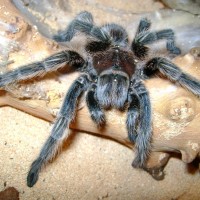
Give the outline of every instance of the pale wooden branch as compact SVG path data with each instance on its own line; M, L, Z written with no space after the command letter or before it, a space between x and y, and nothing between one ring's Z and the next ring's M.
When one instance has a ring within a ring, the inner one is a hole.
M150 94L152 104L153 118L153 146L152 153L147 164L147 170L150 170L155 177L159 179L158 174L154 174L159 172L157 170L163 167L169 159L169 152L180 152L182 155L182 160L187 163L189 163L193 161L199 153L200 145L200 136L199 132L200 126L200 102L198 98L183 88L168 81L160 78L154 78L145 82ZM85 106L77 112L76 120L69 128L81 131L110 138L115 140L129 147L133 147L133 144L130 143L127 138L127 134L125 126L126 113L113 110L106 113L107 120L107 124L105 128L99 129L93 122L90 117L86 106ZM0 105L3 106L7 105L23 111L35 116L52 122L55 116L51 114L48 107L41 107L38 103L34 104L27 101L16 99L7 93L2 91L2 94L0 100ZM185 71L200 79L200 60L195 60L192 55L189 54L185 56L177 58L174 62L178 65ZM69 75L67 79L71 79Z

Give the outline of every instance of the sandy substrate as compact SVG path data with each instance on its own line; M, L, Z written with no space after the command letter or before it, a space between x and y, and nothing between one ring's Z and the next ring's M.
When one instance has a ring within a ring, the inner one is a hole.
M115 142L86 134L74 133L73 141L66 145L63 151L55 161L47 166L46 169L41 172L39 180L33 188L26 187L26 176L30 165L38 153L48 135L50 127L49 123L8 107L0 109L1 124L0 137L1 160L0 163L0 189L2 190L7 187L14 187L20 192L20 199L85 199L89 200L98 199L130 199L141 200L139 199L160 200L179 199L184 200L189 199L198 200L200 196L199 186L200 182L198 171L193 170L191 166L189 168L181 161L177 159L171 159L166 168L166 178L162 181L156 181L148 174L144 171L133 169L131 165L133 157L133 152L129 149Z

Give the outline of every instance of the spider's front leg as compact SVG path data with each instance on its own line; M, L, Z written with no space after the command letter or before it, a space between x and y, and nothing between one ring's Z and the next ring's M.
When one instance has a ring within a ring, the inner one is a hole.
M35 76L37 76L42 75L51 71L54 71L62 67L67 64L71 66L76 70L81 70L85 63L84 59L76 52L74 51L69 51L65 50L67 51L62 51L51 56L47 58L42 61L33 63L32 64L28 64L8 72L1 75L0 76L0 88L5 86L13 82L29 79Z
M134 81L133 79L133 84L130 89L132 90L132 94L130 94L129 100L129 104L127 120L127 126L129 137L131 141L135 142L136 150L136 156L132 164L133 167L141 167L141 168L145 167L146 162L148 158L149 153L151 149L152 128L150 127L152 126L151 121L151 104L148 92L143 83L139 80L135 79Z
M158 70L165 76L169 79L174 82L178 82L181 86L187 89L199 97L200 97L200 81L188 74L183 72L181 69L170 61L164 58L160 57L156 57L147 62L144 68L144 72L145 74L145 70L150 70L154 71Z
M27 184L30 188L31 187L37 182L40 170L46 164L54 157L57 152L59 147L61 147L63 140L64 140L69 137L69 132L64 130L69 129L69 125L73 119L75 115L76 106L78 101L78 99L83 92L87 89L89 84L89 80L86 75L83 75L76 80L70 88L65 98L62 106L59 112L55 122L52 129L51 134L45 143L38 157L32 164L29 172L27 178Z
M145 31L148 31L149 27L150 29L151 23L147 18L144 18L140 20L139 24L137 29L136 36L139 34L140 34Z
M54 36L53 37L54 40L58 42L65 42L69 41L74 37L76 33L84 33L89 36L91 36L96 39L101 41L102 42L107 44L108 46L110 43L110 38L106 32L97 26L96 27L93 23L93 19L92 14L86 11L82 11L84 12L79 13L75 18L64 31L61 32Z
M148 47L145 45L151 44L157 41L162 39L166 39L167 40L166 45L167 50L171 53L177 55L179 55L181 52L179 48L175 46L175 40L174 33L172 29L166 29L158 31L151 32L147 30L149 29L151 24L150 21L145 18L140 21L140 22L134 39L132 43L132 50L136 56L140 59L144 59L147 56L148 52Z
M65 42L69 41L73 38L77 31L75 25L76 27L76 22L79 21L85 23L93 24L93 18L91 14L92 13L86 12L88 11L84 11L80 13L75 17L75 18L67 27L64 31L62 31L58 32L58 34L53 36L53 39L58 42Z

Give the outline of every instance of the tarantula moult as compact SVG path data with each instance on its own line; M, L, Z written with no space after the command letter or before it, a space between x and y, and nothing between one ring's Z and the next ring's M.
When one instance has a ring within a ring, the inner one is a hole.
M149 45L160 40L166 40L166 48L170 54L179 55L181 50L175 44L174 30L168 29L157 31L150 31L150 21L145 18L140 20L135 36L130 43L127 32L122 26L114 23L110 23L100 26L95 26L91 13L85 11L78 14L67 27L67 28L51 38L57 42L69 44L67 49L48 57L41 61L25 65L17 69L7 72L0 76L0 87L3 87L14 82L31 78L56 70L62 67L69 67L76 71L80 72L80 76L75 80L68 91L52 128L50 135L43 146L38 156L31 166L27 178L27 184L30 188L37 182L41 169L52 159L62 143L69 135L68 129L70 124L75 117L77 103L82 94L86 93L86 103L92 119L98 126L105 126L106 119L104 111L108 109L116 109L127 112L127 116L126 125L128 137L135 145L136 151L136 155L132 164L135 167L143 168L148 158L149 153L151 149L152 128L152 117L151 104L148 92L144 84L146 78L150 78L152 74L159 73L173 82L179 84L193 93L198 96L200 95L200 82L188 74L184 72L169 60L163 57L149 57ZM86 44L79 44L84 50L80 51L72 48L72 41L79 37L80 34L86 36Z

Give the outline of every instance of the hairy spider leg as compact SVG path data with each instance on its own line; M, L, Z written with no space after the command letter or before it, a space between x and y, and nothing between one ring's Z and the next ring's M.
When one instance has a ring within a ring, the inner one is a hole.
M160 57L156 57L147 62L144 68L144 70L149 68L153 70L154 72L156 69L158 70L165 76L169 79L174 82L178 82L181 86L187 89L193 93L194 94L200 97L200 84L199 80L188 74L183 72L182 70L170 61L164 58Z
M181 52L179 48L175 46L175 40L174 33L172 29L165 29L160 31L150 32L146 30L148 30L150 26L150 21L149 23L143 19L144 20L141 20L139 24L139 28L138 28L134 39L131 46L132 46L132 50L136 56L140 59L144 59L144 57L146 57L148 53L148 47L144 45L151 44L156 41L163 39L165 39L167 40L166 45L167 50L171 53L177 55L179 55Z
M121 46L125 47L128 43L128 35L126 31L123 27L119 25L114 23L109 23L111 24L106 24L100 27L100 30L106 33L110 39L109 40L105 42L106 41L93 41L89 42L87 46L86 45L86 50L91 53L95 53L100 51L104 51L112 45L113 46Z
M74 69L78 70L82 68L85 62L81 56L77 53L73 51L63 51L58 53L57 53L43 60L43 61L25 65L21 67L8 72L4 74L0 75L0 87L3 87L13 82L22 80L29 79L35 76L42 75L48 72L57 70L57 69L62 67L66 64L68 64L73 67L74 67Z
M102 42L111 44L110 43L110 37L102 30L97 26L96 27L93 23L93 19L91 13L84 11L77 15L75 18L63 32L59 34L54 36L53 38L55 41L62 42L70 41L77 32L81 32L93 37L96 39L100 40Z
M58 32L58 34L53 36L53 39L58 42L65 42L69 41L73 38L77 31L75 28L75 25L77 20L85 22L91 24L93 24L93 19L92 14L86 11L82 11L84 12L80 12L71 23L67 26L65 30L61 31Z
M75 116L76 107L78 100L78 99L82 93L86 90L89 84L89 81L86 75L83 76L79 77L72 85L69 90L64 100L58 115L52 128L51 134L45 143L38 157L32 164L29 172L27 178L27 184L30 188L31 187L36 183L38 179L39 173L40 172L42 167L48 163L49 161L53 159L58 150L61 146L63 141L69 137L69 131L65 130L69 128L69 125L74 118Z
M87 107L88 107L92 120L99 126L103 126L104 125L106 121L105 119L105 115L97 100L96 95L96 88L97 88L96 84L92 84L86 96Z
M128 35L125 29L121 26L117 24L113 23L108 23L110 24L106 24L101 27L101 29L107 33L111 39L113 44L115 45L122 46L126 46L128 43Z
M152 120L151 111L151 104L148 92L145 86L141 81L137 80L135 80L133 87L135 91L139 98L139 107L140 107L138 120L137 131L137 136L135 140L136 151L136 155L134 160L133 161L132 166L134 167L138 167L142 168L145 167L146 162L148 158L151 148L152 128L151 124ZM135 125L131 125L132 128ZM128 130L131 131L131 129Z
M80 32L85 33L87 35L92 37L96 40L102 41L101 42L109 45L111 41L111 40L108 34L103 30L101 28L90 23L78 20L77 20L75 21L74 22L74 26L75 30L79 31Z
M140 106L139 98L135 90L131 87L130 86L128 97L128 101L129 105L127 113L127 116L126 125L128 133L128 137L131 142L135 143L137 135L137 128L139 121L138 121Z
M141 33L142 32L146 31L150 28L151 24L151 22L146 18L144 18L140 20L139 25L137 29L136 35Z

